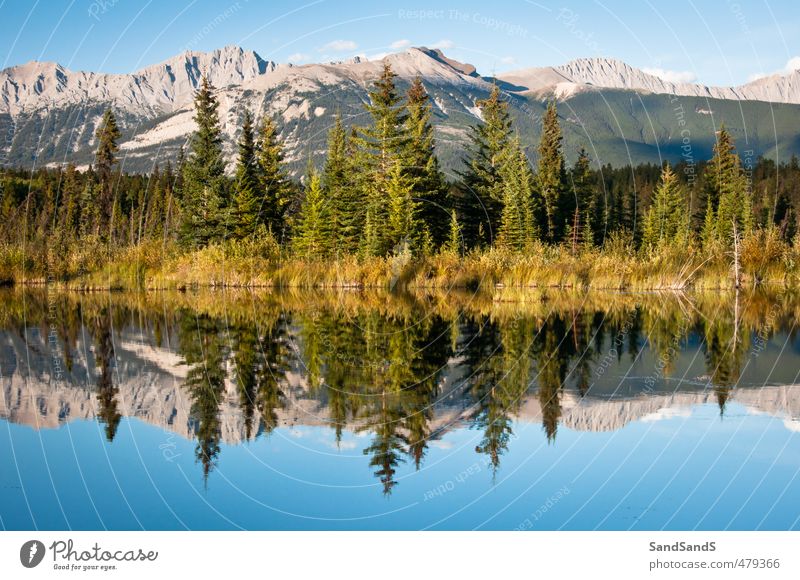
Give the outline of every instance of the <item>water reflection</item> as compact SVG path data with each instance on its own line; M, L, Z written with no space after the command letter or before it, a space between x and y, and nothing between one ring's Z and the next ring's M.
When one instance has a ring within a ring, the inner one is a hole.
M474 449L496 473L515 438L515 421L536 417L548 444L555 444L568 407L571 429L613 430L677 400L703 402L712 392L722 415L732 395L758 401L759 387L791 384L799 361L794 325L798 302L789 296L748 295L705 296L535 293L484 296L451 294L414 296L359 293L252 294L245 292L182 294L61 294L50 291L15 290L1 294L0 372L4 391L2 415L20 423L55 426L74 417L97 417L110 443L124 415L135 416L193 438L197 462L206 480L218 463L223 443L257 439L284 425L329 425L339 443L345 430L366 435L363 453L384 494L390 495L397 484L398 466L408 463L420 469L431 445L453 428L467 426L480 434ZM793 394L781 404L753 402L764 412L789 415L798 408ZM22 396L21 380L35 395ZM781 352L781 366L771 364Z

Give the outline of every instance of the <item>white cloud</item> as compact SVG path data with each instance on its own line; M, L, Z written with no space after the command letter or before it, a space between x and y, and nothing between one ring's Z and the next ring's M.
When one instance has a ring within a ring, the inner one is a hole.
M748 77L748 82L752 82L756 80L777 74L782 75L786 75L800 69L800 56L795 56L788 60L783 69L769 73L757 73L753 74Z
M697 75L689 71L673 71L660 68L642 68L643 72L660 78L668 82L677 83L692 83L697 81Z
M443 39L431 45L431 48L438 49L449 49L454 47L455 43L451 40Z
M390 44L390 48L395 49L400 49L405 48L411 45L411 41L407 39L402 39L393 42Z
M516 64L516 59L512 56L507 56L500 59L500 63L506 65L512 65Z
M376 61L381 60L390 54L392 53L388 52L380 52L367 56L366 55L366 59L372 61Z
M287 57L287 61L291 63L296 63L308 60L310 57L309 55L302 53L293 53Z
M351 40L335 40L326 44L319 49L319 52L333 51L334 52L343 52L355 50L357 47L357 43Z
M796 70L800 70L800 56L795 56L788 60L785 66L785 72L792 72Z

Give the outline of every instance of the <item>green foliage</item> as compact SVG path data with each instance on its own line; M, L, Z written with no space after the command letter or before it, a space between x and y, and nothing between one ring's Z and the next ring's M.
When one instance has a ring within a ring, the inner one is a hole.
M328 151L322 177L322 184L325 191L330 209L330 224L333 242L336 252L342 254L354 253L358 249L364 225L364 213L359 194L358 181L356 177L358 169L354 161L354 145L342 123L341 115L337 115L328 137Z
M471 127L470 146L465 159L466 168L460 175L462 183L456 204L466 241L472 246L478 246L491 244L500 227L500 216L502 209L503 196L500 172L501 161L504 153L508 149L511 136L511 121L508 111L508 104L502 99L499 86L495 85L489 97L476 103L481 110L483 123Z
M420 78L416 77L406 95L406 106L408 113L406 120L406 130L408 134L408 145L404 158L406 172L411 181L412 196L418 202L420 218L423 223L427 224L434 245L442 244L447 234L447 229L445 220L446 212L445 208L447 187L444 177L440 170L438 159L435 154L434 128L431 124L431 108L426 90Z
M113 166L115 165L118 148L117 141L121 135L114 115L111 109L106 109L101 124L96 133L98 144L95 157L95 169L99 178L98 195L96 201L98 212L98 218L95 224L95 233L107 234L110 225L114 200Z
M461 227L458 221L456 211L455 209L451 209L450 214L450 221L449 234L445 250L455 255L460 255L464 246L463 241Z
M190 153L183 169L183 189L182 193L183 217L180 229L180 241L185 248L198 248L224 238L227 232L229 210L227 181L225 175L225 165L222 147L222 135L218 113L218 103L213 87L207 77L203 77L200 88L195 97L195 121L198 127L191 139Z
M278 137L276 125L271 118L265 117L259 131L257 149L255 153L260 190L258 198L261 210L260 222L267 226L271 230L278 240L283 241L287 236L287 212L292 201L293 191L285 172L283 146Z
M308 177L308 184L298 218L294 239L296 253L304 258L315 259L324 257L330 250L330 221L327 203L319 175L312 171Z
M642 247L652 251L668 245L674 245L685 248L689 241L688 201L684 190L671 167L667 164L662 172L661 181L655 193L654 199L645 216L643 230Z
M596 209L595 181L591 171L589 157L585 149L581 148L579 155L570 173L570 177L573 203L574 207L571 215L567 215L566 234L565 239L570 246L573 253L577 252L579 248L588 249L594 245L594 231L593 222L595 218L594 213Z
M714 222L713 235L708 231L709 240L713 239L724 247L732 247L734 227L742 235L747 236L752 232L754 223L752 208L752 191L742 169L740 160L735 150L734 140L723 125L719 130L707 174L707 197L714 212L710 219Z
M387 187L388 203L388 211L385 238L385 242L389 248L393 249L402 245L407 245L411 247L419 247L421 240L420 222L417 217L418 209L418 204L412 196L412 180L405 175L402 166L397 162L390 171Z
M413 233L413 204L405 202L405 198L410 196L411 187L406 176L405 155L409 141L406 125L407 112L395 85L396 74L392 71L388 63L384 63L383 71L370 93L370 103L366 107L372 118L372 125L359 131L358 146L360 153L357 158L362 177L360 181L366 201L366 212L361 251L368 256L384 256L399 240L398 235Z
M501 220L499 228L498 243L504 248L520 251L529 247L537 236L537 228L534 217L533 200L533 177L527 158L517 137L508 142L502 157L498 174L502 188L502 207Z
M238 158L235 177L234 218L234 233L236 237L243 238L253 235L260 222L261 205L263 200L259 193L260 186L258 168L256 161L256 148L253 125L250 113L246 111L238 146Z
M562 135L555 102L550 102L544 115L542 133L538 149L539 159L537 178L538 189L543 199L544 213L544 238L553 243L560 242L563 236L564 214L566 202L565 195L567 190L565 162L562 150Z

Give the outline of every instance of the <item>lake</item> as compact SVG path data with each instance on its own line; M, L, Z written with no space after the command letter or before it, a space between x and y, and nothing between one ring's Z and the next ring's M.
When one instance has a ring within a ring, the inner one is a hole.
M44 287L0 290L0 523L3 529L101 529L120 530L227 529L306 530L372 529L649 530L787 530L800 528L800 342L795 327L800 299L787 293L657 294L497 290L493 295L455 291L415 295L365 291L273 292L223 291L71 294Z

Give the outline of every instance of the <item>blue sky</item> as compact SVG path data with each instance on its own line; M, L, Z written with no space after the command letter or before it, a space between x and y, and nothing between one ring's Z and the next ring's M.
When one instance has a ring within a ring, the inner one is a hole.
M785 70L788 62L800 68L800 12L790 0L676 0L667 4L647 0L637 4L615 0L557 2L518 0L501 2L459 0L341 2L330 0L269 1L235 0L180 2L160 0L0 0L0 68L33 60L53 60L75 70L128 72L166 59L186 49L209 50L233 43L254 50L267 60L302 63L343 59L358 54L374 57L409 46L439 46L451 57L475 64L483 75L520 68L560 64L577 57L611 56L675 79L722 85L743 83L757 75Z

